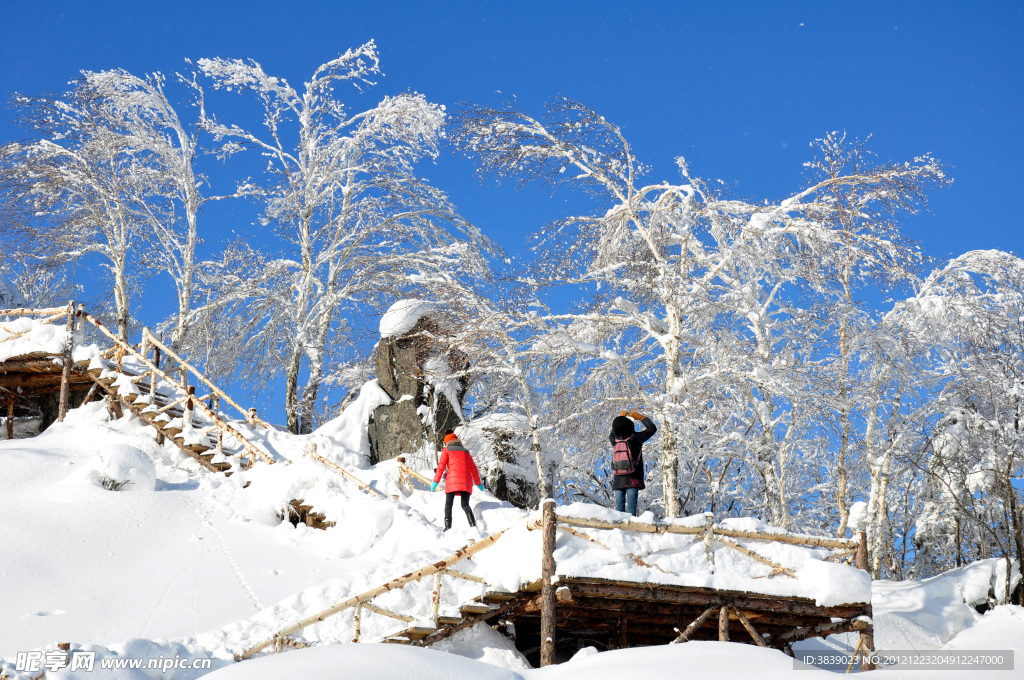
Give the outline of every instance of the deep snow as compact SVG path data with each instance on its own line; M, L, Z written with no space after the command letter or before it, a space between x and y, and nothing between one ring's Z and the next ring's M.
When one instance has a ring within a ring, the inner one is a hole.
M5 671L11 672L17 653L67 642L105 657L213 657L215 677L316 678L344 668L348 677L543 678L617 678L642 663L648 677L677 677L682 666L704 677L791 677L793 661L780 653L736 644L705 643L581 656L557 668L532 670L507 639L484 625L465 631L429 650L370 644L316 647L234 664L231 656L301 618L455 551L471 540L511 526L507 536L462 569L486 576L492 585L512 589L539 576L539 533L524 529L526 514L483 493L472 496L481 530L471 530L459 521L447 535L440 530L443 496L418 484L414 492L399 486L394 462L367 468L358 421L383 397L372 382L338 420L305 437L266 432L262 440L281 462L228 477L208 474L170 445L157 446L150 428L133 417L111 422L100 403L78 409L37 438L0 442L4 473L0 498L0 653ZM1024 642L1024 611L1002 606L982 617L966 604L984 599L1001 563L991 561L921 582L872 585L878 648L1020 648ZM559 573L602 575L623 567L621 556L628 551L681 576L677 581L656 570L629 567L632 578L733 587L756 582L761 590L804 588L824 601L856 601L867 596L860 572L848 571L849 579L763 577L763 568L719 547L712 573L699 543L680 536L638 536L587 529L612 550L597 548L576 537L558 536ZM280 521L282 506L299 497L338 524L325 532ZM427 618L430 582L381 596L376 603ZM351 639L353 619L348 611L306 629L298 638L313 644ZM301 454L314 442L320 454L344 466L389 498L374 498ZM760 544L757 549L800 570L823 564L815 550ZM459 581L446 586L442 613L482 592L480 585ZM362 631L365 640L379 639L404 625L378 616L365 616ZM122 671L116 677L191 678L195 671ZM560 511L614 520L623 516L607 509L576 504ZM853 636L804 644L825 649L850 649ZM98 671L50 674L49 677L115 677ZM765 529L752 519L729 520L731 526ZM102 487L109 479L126 483L119 492ZM792 677L813 678L826 671L805 670ZM945 672L942 677L979 677ZM998 677L1024 677L1018 670Z

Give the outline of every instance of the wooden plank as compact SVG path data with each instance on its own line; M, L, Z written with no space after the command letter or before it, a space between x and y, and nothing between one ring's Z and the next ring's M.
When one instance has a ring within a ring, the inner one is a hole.
M516 597L516 593L504 591L493 591L489 590L480 598L484 603L500 602L504 602L512 599Z
M397 634L396 637L404 637L410 640L419 640L437 632L438 628L433 626L414 626L406 629Z
M725 591L658 584L637 584L591 578L584 579L560 576L560 584L569 586L577 597L603 597L709 606L730 603L738 609L841 618L853 618L864 613L865 603L853 603L819 608L811 599L778 596L736 591Z
M459 606L459 611L465 614L479 614L491 611L493 608L487 604L479 603L466 603Z
M442 628L432 635L416 642L417 646L428 646L433 643L446 638L461 630L471 627L483 621L492 621L497 617L502 616L513 617L523 607L539 600L538 595L519 593L515 599L509 600L485 613L464 616L462 622L456 625L447 626Z

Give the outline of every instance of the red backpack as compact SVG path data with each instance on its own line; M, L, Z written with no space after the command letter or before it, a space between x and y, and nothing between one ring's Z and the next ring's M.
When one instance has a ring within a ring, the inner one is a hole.
M636 461L633 457L628 443L630 438L615 440L612 457L612 470L615 475L629 475L634 473L636 469Z

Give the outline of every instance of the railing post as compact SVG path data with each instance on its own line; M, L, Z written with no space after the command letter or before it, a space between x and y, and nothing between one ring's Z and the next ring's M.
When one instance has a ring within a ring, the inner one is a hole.
M248 415L247 419L249 424L255 426L256 422L257 414L257 409L253 408L248 408Z
M195 392L195 386L188 386L186 390L188 397L183 412L183 433L186 431L190 431L193 426L193 400Z
M442 578L442 574L441 571L434 573L431 608L431 619L435 627L438 625L439 617L439 612L441 596Z
M705 532L703 537L703 541L705 548L705 554L711 568L711 573L715 574L715 568L714 547L713 543L714 537L714 518L709 513L706 517L705 528Z
M353 620L353 638L352 642L356 643L360 642L361 626L362 604L357 604L354 609Z
M543 547L542 570L541 599L541 639L540 662L541 666L553 665L555 659L555 642L556 590L554 582L556 567L554 557L557 522L554 499L545 499L542 504L543 533L542 542Z
M7 403L6 430L7 440L12 440L14 437L14 412L15 398L13 394L10 394L7 399Z
M873 623L860 632L859 648L864 656L861 657L861 671L876 669L872 659L874 651ZM870 579L870 563L866 532L861 531L856 533L859 539L855 561L856 567L867 572ZM874 615L870 602L866 605L864 614L870 618Z
M58 422L62 422L66 416L68 405L73 354L75 323L75 305L73 301L69 301L67 308L68 313L66 326L67 336L64 347L63 356L64 365L63 368L59 401L58 418Z

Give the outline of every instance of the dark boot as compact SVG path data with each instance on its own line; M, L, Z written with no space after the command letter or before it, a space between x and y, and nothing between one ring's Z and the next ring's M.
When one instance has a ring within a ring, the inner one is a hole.
M468 522L470 527L476 527L476 522L473 510L467 507L465 510Z
M445 517L444 520L444 532L448 531L451 527L452 523L452 521L451 517Z

